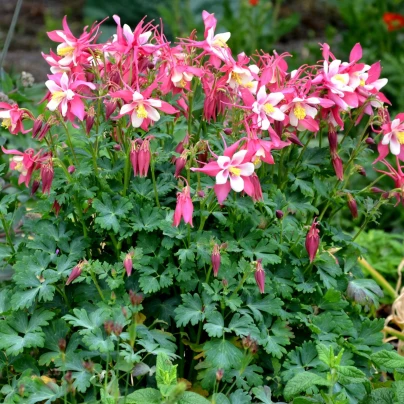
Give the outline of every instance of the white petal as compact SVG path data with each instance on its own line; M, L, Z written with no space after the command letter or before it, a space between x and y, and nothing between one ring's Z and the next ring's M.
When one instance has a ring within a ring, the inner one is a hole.
M181 73L174 69L174 71L171 77L172 82L176 83L177 82L181 81L182 77L182 73Z
M134 109L135 107L133 103L131 104L126 104L122 106L120 111L120 115L124 115L128 113Z
M149 118L154 121L158 121L160 119L160 115L156 109L146 104L145 105L145 110L146 110L148 114L148 118Z
M231 35L231 33L229 32L227 32L223 33L214 35L213 42L220 41L222 43L226 43L229 39Z
M305 106L304 104L304 108L306 112L306 114L313 118L315 117L317 113L317 109L306 104Z
M396 136L392 136L391 138L390 145L390 150L393 155L398 155L400 154L401 146Z
M239 165L238 168L241 170L240 175L243 176L249 176L253 174L254 170L254 164L250 162Z
M68 87L69 83L69 79L66 73L63 73L61 79L60 78L61 88L64 88L62 89L67 90L69 86Z
M48 88L51 93L63 91L63 89L53 81L51 80L49 80L45 82L46 87Z
M240 176L236 176L230 175L230 184L232 189L236 192L241 192L244 188L244 181Z
M273 105L274 106L278 104L283 98L284 100L284 94L279 92L277 92L269 94L266 102L267 102Z
M221 185L226 183L229 175L229 171L227 170L221 170L216 176L216 184L217 184Z
M143 119L144 118L139 118L136 113L136 111L133 111L131 117L132 126L136 128L140 127L142 125Z
M145 99L144 98L139 92L135 91L133 94L133 101L137 101Z
M275 108L273 112L268 115L274 119L274 120L283 121L285 119L285 115L284 114L279 108Z
M258 122L258 126L263 130L267 130L269 128L270 124L270 123L266 115L265 114L261 114L259 118L257 124ZM263 115L264 117L261 116Z
M146 43L152 34L152 33L150 30L139 35L139 37L138 41L140 45L142 45Z
M159 108L163 105L162 104L160 100L153 99L149 99L145 102L153 107L155 107Z
M265 86L261 86L257 93L257 99L258 103L264 103L267 97L266 90Z
M293 111L293 108L291 112L289 115L290 124L295 127L298 125L298 120Z
M50 111L55 111L58 107L61 101L55 98L53 99L52 99L48 102L47 107Z
M124 24L123 29L123 33L127 41L127 42L131 44L133 41L134 36L132 31L130 27L126 24Z
M226 156L219 156L217 161L218 165L221 169L223 169L227 168L231 160L230 157Z
M61 108L62 116L65 116L67 112L68 107L67 100L66 98L63 98L61 102Z
M246 154L247 154L247 150L241 150L237 152L233 155L231 162L231 165L237 167L235 166L239 166L242 163L244 159Z

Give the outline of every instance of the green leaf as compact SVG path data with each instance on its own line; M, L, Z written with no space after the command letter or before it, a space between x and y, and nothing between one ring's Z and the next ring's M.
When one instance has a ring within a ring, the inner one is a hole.
M196 393L185 391L181 396L178 402L178 404L210 404L211 402L202 396Z
M379 368L383 371L392 372L399 368L404 369L404 358L396 352L394 351L381 350L381 351L375 353L371 355L371 359L376 365Z
M357 279L349 281L347 290L347 294L349 298L353 300L362 305L373 305L378 306L380 297L381 299L384 295L381 289L374 280L370 279Z
M274 315L280 316L282 312L282 307L283 303L281 299L277 298L268 295L260 300L255 301L247 304L247 306L251 311L256 321L262 321L263 317L261 313L262 312Z
M112 201L110 197L107 193L102 193L102 203L99 199L95 199L92 204L93 207L97 213L95 221L101 228L108 230L112 230L116 233L118 233L120 228L119 220L123 218L129 211L132 207L132 205L127 198L120 198L117 200Z
M73 312L75 316L69 314L64 316L63 318L72 325L80 328L79 333L83 335L89 333L94 330L96 330L108 319L109 315L106 309L101 308L89 314L86 309L80 309L74 308Z
M216 311L214 312L209 314L206 319L207 319L207 323L204 324L203 329L207 332L210 337L222 337L224 330L224 321L222 316L220 312Z
M146 388L144 389L140 389L126 396L126 403L129 404L161 404L162 400L162 396L160 392L156 389L150 388Z
M240 315L239 313L235 313L230 322L228 326L229 331L233 332L238 336L245 336L250 335L257 340L259 331L255 325L252 318L248 315Z
M266 327L262 325L260 335L259 342L264 348L267 353L272 355L280 359L286 352L284 346L290 344L290 339L294 336L286 322L278 318L271 326Z
M328 347L323 344L318 344L316 347L318 353L318 357L319 359L330 367L332 366L332 364L334 356L334 351L332 347L333 346L328 346Z
M231 342L224 339L213 339L204 344L204 350L206 354L206 358L214 367L223 369L238 368L240 365L243 355L242 351L235 346Z
M190 322L192 325L196 325L200 321L204 320L206 315L210 313L213 308L209 305L202 305L202 300L198 294L191 295L190 293L181 295L183 302L175 311L176 314L175 319L177 323L177 326L185 325Z
M367 377L366 376L362 371L357 368L353 366L337 366L338 382L339 382L346 385L346 384L350 384L363 383L367 381Z
M147 206L143 208L133 216L134 222L132 223L132 227L134 232L138 232L142 230L149 232L157 229L159 226L162 219L160 209L155 207Z
M302 372L295 375L292 379L287 382L284 391L284 395L287 400L291 400L293 397L301 392L305 391L310 388L314 385L323 386L329 386L330 382L318 375L310 372Z
M83 342L88 346L90 350L104 352L102 353L110 352L114 350L114 346L113 342L110 337L105 336L100 328L86 334L83 338Z
M255 395L256 399L265 404L273 404L271 397L272 396L270 387L266 386L261 386L257 387L254 387L251 392Z
M171 390L170 387L177 385L177 365L173 365L167 355L163 353L159 353L157 356L156 369L156 378L157 386L164 396Z

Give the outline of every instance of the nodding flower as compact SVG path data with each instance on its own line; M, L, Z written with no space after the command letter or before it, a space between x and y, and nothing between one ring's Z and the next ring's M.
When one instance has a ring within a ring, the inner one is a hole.
M259 259L256 263L255 275L255 279L258 287L261 294L264 293L265 289L265 272L262 266L262 259Z
M305 245L306 249L309 255L310 263L314 261L316 254L318 250L320 241L319 234L319 229L317 229L318 222L314 219L308 233L307 233Z
M190 188L185 178L181 177L185 182L186 184L181 191L177 193L177 202L174 214L173 221L173 226L178 227L182 218L186 224L190 224L193 228L192 218L193 214L193 210L194 210L190 192Z

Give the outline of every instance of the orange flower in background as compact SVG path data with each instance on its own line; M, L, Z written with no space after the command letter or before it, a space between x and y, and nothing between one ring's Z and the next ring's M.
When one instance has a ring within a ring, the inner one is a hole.
M393 31L398 30L404 27L404 16L400 14L387 12L383 14L383 19L387 27L388 31Z
M252 6L257 6L259 2L259 0L249 0L249 4Z

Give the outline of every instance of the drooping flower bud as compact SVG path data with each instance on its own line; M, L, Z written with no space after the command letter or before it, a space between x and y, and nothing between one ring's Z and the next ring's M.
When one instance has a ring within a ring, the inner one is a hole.
M117 101L114 99L110 100L106 100L104 101L105 109L106 119L107 121L114 112L117 106Z
M58 346L60 351L65 352L66 348L66 339L64 338L60 338L58 342Z
M139 176L142 177L146 177L148 173L151 157L150 146L150 142L149 137L146 137L142 143L139 150L138 157L138 162Z
M115 151L121 151L122 148L121 148L120 144L115 144L113 147Z
M199 167L203 167L205 165L202 163L206 163L208 158L208 145L206 141L204 140L200 140L197 144L197 151L198 149L197 155L198 165Z
M53 210L56 216L58 216L59 212L60 212L61 206L58 202L59 201L55 200L52 206L52 210Z
M211 260L214 276L215 277L217 277L220 267L221 261L220 248L218 244L215 244L211 255Z
M132 306L137 306L141 304L144 298L142 294L137 294L131 290L129 291L129 295L130 301Z
M94 124L95 113L95 110L93 106L90 106L90 107L87 112L86 119L85 117L86 125L86 132L88 136Z
M338 180L342 181L343 179L343 164L341 158L337 155L339 154L334 154L332 157L332 163Z
M73 268L66 283L66 285L68 285L77 278L81 275L83 266L88 262L86 260L82 260Z
M285 134L288 140L289 140L293 143L299 146L303 147L303 144L297 136L296 133L292 132L286 132Z
M357 168L357 172L361 175L365 177L367 176L366 172L364 168L365 167L359 166Z
M70 165L67 170L68 170L69 175L70 174L73 174L74 173L76 168L75 167L74 165Z
M253 190L252 197L253 201L255 202L263 199L262 191L259 179L255 172L250 177L251 182L253 186Z
M177 178L180 176L181 172L185 167L187 160L187 151L185 150L181 155L179 158L176 158L175 165L175 172L174 176Z
M32 184L31 191L31 196L33 196L35 194L39 187L40 183L38 180L34 180Z
M41 166L40 172L42 183L42 191L44 194L47 193L49 194L54 176L54 172L52 159L51 155Z
M262 266L262 261L263 260L259 259L256 264L255 277L256 282L258 287L261 294L264 293L265 285L265 272Z
M104 322L104 329L106 333L108 336L111 335L114 329L114 322L112 320L108 320Z
M368 139L367 137L365 141L366 143L366 144L370 145L374 145L375 143L374 139L370 137L368 137Z
M232 133L232 129L230 128L226 128L223 130L226 135L230 136Z
M347 196L347 200L348 206L354 219L358 217L358 212L357 205L356 201L350 193L348 193Z
M139 168L138 164L139 156L140 142L143 142L139 139L134 140L136 141L132 141L131 145L130 158L131 163L133 168L134 176L137 176L139 172Z
M205 197L205 192L201 190L197 192L198 197L203 198Z
M38 134L39 134L43 126L44 118L42 114L35 119L32 130L32 138L36 138Z
M127 276L130 276L132 272L133 267L133 263L132 259L134 254L135 253L131 252L127 254L126 254L125 258L123 262L123 264L127 274Z
M318 222L314 219L312 224L306 237L305 247L309 255L310 262L313 262L315 258L319 245L320 240L319 235L319 229L317 229Z
M278 219L282 219L284 215L283 211L281 210L276 210L276 216Z
M190 193L190 188L188 185L183 188L182 192L177 192L177 202L174 214L173 221L173 226L178 227L182 217L184 222L189 224L193 227L192 221L193 209L193 205Z
M337 153L337 143L338 139L337 138L337 134L334 127L331 125L330 124L328 134L328 138L329 142L330 150L332 156Z
M175 152L179 154L181 154L184 152L185 148L189 143L190 138L188 133L186 135L183 140L179 142L175 149ZM177 157L173 156L171 161L173 162L171 163L175 163L177 159Z

